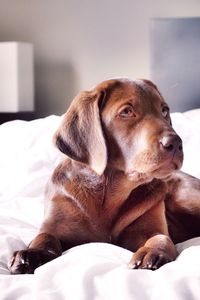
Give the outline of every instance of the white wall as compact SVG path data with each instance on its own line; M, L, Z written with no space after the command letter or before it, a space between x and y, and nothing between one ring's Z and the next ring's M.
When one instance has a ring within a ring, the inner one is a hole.
M35 94L37 115L42 116L54 113L59 114L64 112L67 106L78 91L82 89L86 89L107 78L119 76L136 77L149 77L149 40L150 18L155 17L177 17L200 16L200 0L194 0L89 0L0 0L0 41L15 40L33 42L35 49Z

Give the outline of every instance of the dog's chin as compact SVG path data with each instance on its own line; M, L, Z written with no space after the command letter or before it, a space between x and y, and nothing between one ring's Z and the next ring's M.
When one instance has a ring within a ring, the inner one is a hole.
M176 167L174 168L157 170L154 172L153 173L153 177L157 179L164 179L168 177L173 173L174 173L174 171L178 170Z
M182 162L180 161L176 161L170 160L172 161L167 161L155 166L156 165L147 167L146 165L144 169L133 170L128 172L127 173L129 180L143 180L147 182L152 180L153 178L160 179L164 179L168 177L174 172L180 169L182 165Z
M182 164L182 160L170 160L172 161L168 161L164 162L155 168L156 169L152 172L154 176L154 178L161 179L163 179L169 176L174 172L179 170L181 168Z

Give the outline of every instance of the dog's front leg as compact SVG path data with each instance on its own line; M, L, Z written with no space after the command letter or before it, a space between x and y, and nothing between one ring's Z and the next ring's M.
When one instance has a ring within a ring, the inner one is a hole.
M130 268L136 269L140 268L141 269L148 269L155 270L167 263L172 261L176 258L177 254L177 252L175 246L169 237L165 235L161 234L157 234L147 240L145 244L141 247L134 253L130 262L129 265Z
M168 228L166 220L165 211L165 205L163 201L160 201L139 219L134 230L136 235L140 241L138 249L133 255L131 260L129 266L134 269L148 269L155 270L165 264L174 260L177 256L177 251L174 244L170 238L168 234Z
M141 216L125 229L121 237L120 244L121 246L134 251L132 258L129 264L130 268L137 269L149 269L153 270L157 269L163 265L174 260L177 256L177 252L174 244L170 238L168 234L168 228L165 215L165 206L163 201L159 201L156 205L154 205L151 209Z
M26 250L23 250L14 252L9 265L10 272L13 274L29 274L34 273L34 270L41 265L48 262L61 255L62 253L62 249L60 241L57 239L52 235L44 233L40 233L30 244Z

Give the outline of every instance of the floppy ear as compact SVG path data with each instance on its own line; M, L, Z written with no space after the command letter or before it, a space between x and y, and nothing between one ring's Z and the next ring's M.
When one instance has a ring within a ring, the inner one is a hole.
M56 146L64 153L71 158L89 165L94 171L100 175L103 173L107 163L107 151L102 129L99 111L100 102L104 99L105 94L102 92L96 92L93 91L89 92L83 92L78 95L73 101L69 109L64 116L63 120L54 137Z

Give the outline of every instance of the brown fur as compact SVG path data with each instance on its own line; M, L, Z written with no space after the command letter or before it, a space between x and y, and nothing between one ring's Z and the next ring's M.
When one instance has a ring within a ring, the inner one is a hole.
M200 180L178 171L182 164L183 156L181 139L175 132L172 127L167 105L154 84L147 80L140 80L134 81L122 79L105 81L90 91L80 93L73 101L54 137L55 143L60 150L67 155L65 160L58 165L53 174L46 193L45 218L39 233L26 250L14 252L10 266L11 273L32 273L36 267L60 255L65 250L77 245L90 242L106 242L115 244L135 252L130 263L131 268L157 269L164 264L175 259L177 254L174 244L196 236L200 235Z

